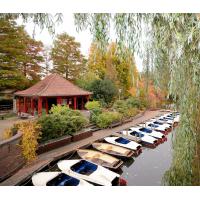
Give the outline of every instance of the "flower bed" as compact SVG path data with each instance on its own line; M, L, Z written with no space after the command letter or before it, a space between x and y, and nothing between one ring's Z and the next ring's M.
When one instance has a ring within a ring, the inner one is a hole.
M40 144L37 150L37 154L41 154L45 152L50 151L57 148L61 147L70 143L71 143L72 139L72 136L63 136L63 137L50 140L47 142Z
M89 137L92 136L93 132L92 130L83 130L81 131L80 131L72 135L72 142L75 142Z

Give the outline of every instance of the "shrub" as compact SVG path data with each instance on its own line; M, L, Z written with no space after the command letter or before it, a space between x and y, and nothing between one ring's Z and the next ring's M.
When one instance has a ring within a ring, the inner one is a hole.
M132 117L136 115L137 115L139 110L136 108L131 108L127 111L126 116L128 117Z
M91 114L90 117L90 121L96 124L96 121L99 115L102 114L102 109L98 108L96 108L90 111Z
M115 101L115 102L113 106L113 109L118 112L120 113L125 117L127 113L129 108L128 107L126 103L126 101L122 100L119 100Z
M127 103L128 108L140 108L144 106L142 104L141 106L141 101L137 98L133 97L128 98L126 101L126 105Z
M149 102L148 104L147 100L143 99L140 100L140 106L141 104L140 108L143 109L148 107L149 106Z
M38 121L38 122L41 126L42 137L40 138L39 142L43 142L60 137L71 134L75 133L77 131L81 130L88 122L87 118L86 118L78 111L73 110L65 106L61 106L60 105L56 106L53 106L53 107L50 112L51 114L44 116L41 117Z
M102 109L100 104L99 101L89 101L91 102L87 102L85 107L89 110L90 110L90 120L92 123L96 123L96 120L99 114L100 115L102 113Z
M130 99L132 98L125 100L118 100L114 103L113 108L116 111L122 114L123 118L131 117L136 115L138 112L138 105L139 101L138 100Z
M106 79L102 80L99 79L95 80L91 83L89 91L93 92L93 97L94 99L99 101L103 103L101 104L105 104L107 105L111 103L114 99L117 94L117 89L114 83L109 79Z
M88 110L99 109L101 108L101 106L99 102L100 101L89 101L91 102L87 102L85 106Z
M76 110L73 110L68 107L69 106L59 105L53 105L49 112L51 114L58 114L62 115L75 116L82 116L80 111Z
M22 133L22 142L20 146L21 146L23 155L28 162L35 159L37 155L36 152L38 145L38 141L40 133L40 128L41 128L39 124L35 121L25 121L27 122L22 122L18 124L19 129Z
M4 130L3 133L3 139L6 140L12 137L13 135L13 134L10 128L8 128Z
M114 122L120 121L122 117L122 115L120 113L116 112L103 112L102 114L98 115L97 120L96 118L96 123L98 127L102 128L106 128Z
M5 140L10 138L16 134L17 134L18 129L19 129L17 124L15 124L10 128L8 128L4 130L3 135L3 139Z

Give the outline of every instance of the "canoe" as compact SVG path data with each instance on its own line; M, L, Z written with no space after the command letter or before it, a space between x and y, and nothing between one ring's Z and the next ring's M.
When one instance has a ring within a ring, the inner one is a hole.
M126 135L128 135L130 137L135 137L140 138L141 141L143 145L148 146L154 147L156 146L158 141L157 140L157 139L148 135L146 135L138 131L132 130L133 129L129 129L127 130L121 131L121 134Z
M92 150L84 149L80 149L78 150L77 151L78 155L83 159L87 160L102 166L105 167L113 169L118 169L121 165L122 167L123 162L120 160L114 157L101 152Z
M36 186L90 186L92 185L84 180L79 179L68 175L62 172L40 172L33 175L32 180L33 185Z
M126 139L122 137L105 137L104 140L109 143L120 146L136 151L142 150L141 149L141 145L133 141Z
M93 148L94 148L102 152L115 156L123 158L129 158L133 156L134 155L134 151L132 151L128 149L114 145L106 143L94 143L92 144Z
M119 185L120 181L120 175L101 166L91 162L81 159L77 159L73 160L63 160L58 162L57 164L59 169L64 172L73 176L74 177L85 180L97 185L110 186L115 185Z

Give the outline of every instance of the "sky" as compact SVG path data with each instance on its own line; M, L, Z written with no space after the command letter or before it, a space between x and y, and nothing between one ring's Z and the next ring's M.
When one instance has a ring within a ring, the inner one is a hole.
M81 46L81 50L82 54L88 57L89 53L89 49L92 41L92 36L89 30L84 31L80 32L77 32L74 23L73 13L68 13L70 12L66 13L63 13L63 22L55 27L55 34L59 34L65 32L67 32L70 36L74 36L76 41L80 42ZM51 46L53 43L53 36L49 34L48 30L46 29L41 30L40 28L36 26L35 28L35 39L37 40L41 40L44 44L46 46ZM26 31L32 36L34 31L34 27L35 25L32 23L26 23L25 26ZM139 71L142 71L142 61L136 54L135 56L136 64ZM116 38L111 26L111 30L110 35L112 41L115 41L115 37ZM23 21L19 21L20 25L22 22Z

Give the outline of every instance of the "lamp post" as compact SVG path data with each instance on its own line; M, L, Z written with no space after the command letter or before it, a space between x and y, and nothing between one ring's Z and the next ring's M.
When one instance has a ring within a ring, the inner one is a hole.
M119 91L119 101L120 99L120 95L122 91L122 89L117 90Z

